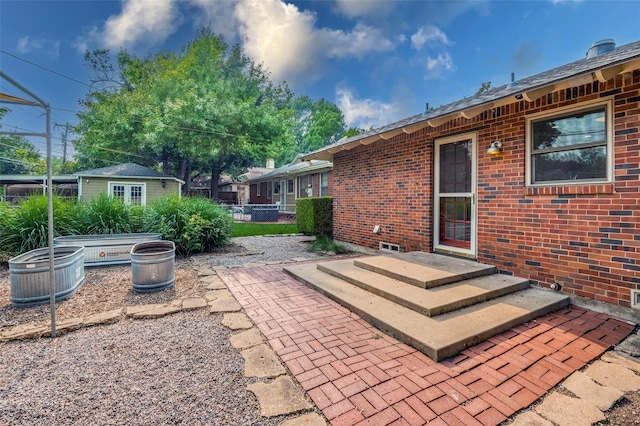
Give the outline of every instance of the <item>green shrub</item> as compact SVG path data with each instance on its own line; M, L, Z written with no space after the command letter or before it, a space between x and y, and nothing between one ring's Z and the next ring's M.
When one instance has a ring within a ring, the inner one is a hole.
M176 253L185 256L195 252L207 252L226 243L231 235L232 217L225 209L207 199L199 198L187 198L181 199L175 195L152 203L146 215L146 223L145 228L146 232L158 232L162 234L163 239L174 241L176 245Z
M13 255L17 255L34 249L48 246L48 205L47 196L33 196L20 203L19 207L14 209L8 214L2 213L3 218L0 224L0 246L4 251ZM77 234L79 230L77 220L77 206L75 202L62 199L54 195L52 202L52 207L54 219L54 236Z
M323 235L331 237L332 233L332 197L309 197L296 200L296 220L299 232L308 235Z
M138 232L140 223L133 223L134 216L132 212L133 207L126 205L123 201L101 193L98 197L86 202L80 203L78 220L80 225L80 234L88 235L101 234L120 234L125 233Z

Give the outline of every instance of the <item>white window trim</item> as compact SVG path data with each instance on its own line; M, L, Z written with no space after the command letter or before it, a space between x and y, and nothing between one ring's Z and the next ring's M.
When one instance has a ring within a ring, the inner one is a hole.
M112 181L108 181L108 195L113 196L112 186L117 185L121 185L126 187L137 186L141 186L142 188L141 201L140 206L146 206L147 184L144 182L128 182ZM130 204L126 202L126 196L125 199L125 204Z
M281 191L281 188L279 186L279 181L273 181L273 195L280 195ZM278 188L278 191L276 191L276 188Z
M562 107L530 115L526 117L525 137L526 155L526 187L554 187L565 186L588 185L608 184L613 182L614 156L614 128L613 113L614 106L613 97L604 100L600 99L588 102L584 102L566 107ZM605 119L606 127L605 132L607 140L606 142L607 150L607 177L605 180L573 181L562 181L538 183L533 183L531 158L532 156L531 138L532 134L532 122L540 119L565 116L573 113L596 108L605 106Z
M320 173L320 194L322 197L322 192L325 187L327 191L327 195L329 195L329 173L327 172L324 172ZM322 185L323 177L324 176L326 176L327 183L326 187Z
M258 182L256 185L257 189L256 190L256 196L261 196L261 182Z
M286 183L287 185L287 195L295 194L295 179L287 179ZM288 191L289 185L289 181L292 181L293 183L292 188L294 189L290 192Z

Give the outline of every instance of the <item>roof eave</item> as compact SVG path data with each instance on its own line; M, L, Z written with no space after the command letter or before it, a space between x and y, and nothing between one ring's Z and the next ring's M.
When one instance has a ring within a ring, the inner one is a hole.
M381 140L386 140L403 133L410 134L427 127L435 128L451 120L458 118L472 119L490 108L499 107L523 100L529 102L533 102L552 92L596 81L603 83L617 76L640 68L640 57L634 56L583 70L575 74L562 76L557 79L551 79L541 84L524 87L520 90L516 87L501 96L485 101L480 98L478 102L459 109L455 109L430 116L409 124L395 126L389 125L385 131L375 132L354 140L330 145L319 150L305 155L303 160L310 160L315 159L331 161L334 154L341 151L350 150L361 145L366 145Z

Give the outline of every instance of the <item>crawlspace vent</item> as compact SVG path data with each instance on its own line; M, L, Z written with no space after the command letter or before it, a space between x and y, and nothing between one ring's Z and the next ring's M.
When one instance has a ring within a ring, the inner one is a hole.
M631 307L640 310L640 290L632 290L631 293Z
M400 249L399 245L386 242L379 242L379 250L382 251L390 252L395 253L399 253Z

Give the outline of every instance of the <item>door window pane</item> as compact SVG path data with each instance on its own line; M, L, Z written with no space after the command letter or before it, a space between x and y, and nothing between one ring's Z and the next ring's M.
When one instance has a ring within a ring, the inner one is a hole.
M450 193L459 192L457 193L471 192L471 163L472 147L471 140L464 141L446 144L440 146L440 159L439 163L440 171L440 192L445 193Z

